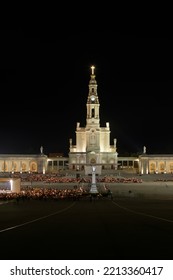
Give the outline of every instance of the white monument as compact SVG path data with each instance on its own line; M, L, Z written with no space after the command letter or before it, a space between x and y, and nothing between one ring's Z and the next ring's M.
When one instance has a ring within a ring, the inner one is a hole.
M96 167L94 166L92 166L92 178L90 192L92 194L97 194L98 192L98 190L96 184L96 173L95 175L96 171Z

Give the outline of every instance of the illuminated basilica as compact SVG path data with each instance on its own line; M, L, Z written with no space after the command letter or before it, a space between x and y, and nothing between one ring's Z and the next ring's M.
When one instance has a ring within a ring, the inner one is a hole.
M106 171L117 172L117 170L126 170L140 174L165 173L173 173L173 154L168 154L164 155L160 154L147 154L146 147L143 147L143 153L137 157L122 157L117 154L117 140L115 137L112 144L110 144L110 126L109 122L106 122L105 127L100 127L100 106L97 88L98 87L95 74L95 67L92 65L89 86L89 91L86 106L86 127L81 127L78 121L76 125L76 143L72 144L72 137L69 141L69 153L68 157L59 156L56 154L49 156L45 155L43 151L43 147L40 147L40 154L0 154L0 173L14 173L18 172L23 173L46 173L64 171L72 171L79 172L86 171L88 167L94 165L100 174L103 170Z
M110 145L110 126L108 121L105 127L100 127L100 112L99 114L100 105L98 96L97 91L97 83L95 77L94 70L94 66L91 67L92 72L89 84L89 90L86 107L87 108L86 117L86 127L81 127L79 122L77 123L76 130L76 145L72 145L72 139L70 139L69 165L69 169L83 169L88 165L95 165L100 166L105 169L112 169L117 170L117 156L118 156L116 148L116 139L114 139L113 145Z

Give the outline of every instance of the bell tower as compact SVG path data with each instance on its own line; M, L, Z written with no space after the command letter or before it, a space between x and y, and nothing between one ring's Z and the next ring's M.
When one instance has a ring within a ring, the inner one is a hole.
M116 140L114 140L114 145L110 145L110 129L109 122L106 122L106 127L100 127L100 111L99 113L100 105L97 90L97 82L95 78L95 67L91 65L91 71L89 83L89 92L87 97L86 108L86 126L82 127L80 126L80 122L77 122L76 129L76 145L72 145L72 139L70 139L69 165L69 168L78 170L87 169L91 165L98 169L97 171L102 169L102 167L105 169L117 169L117 161ZM94 177L95 171L93 171L93 185L95 185L95 181Z
M91 66L91 72L89 84L89 92L86 106L87 108L86 126L87 129L92 128L99 128L100 126L99 106L100 107L98 96L97 93L97 83L95 77L95 72L94 74L95 67L93 66Z

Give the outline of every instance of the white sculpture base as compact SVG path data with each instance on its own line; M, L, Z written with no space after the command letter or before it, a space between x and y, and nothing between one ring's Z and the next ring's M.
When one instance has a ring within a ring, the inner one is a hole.
M98 192L96 185L97 184L91 184L90 193L93 194L97 194Z

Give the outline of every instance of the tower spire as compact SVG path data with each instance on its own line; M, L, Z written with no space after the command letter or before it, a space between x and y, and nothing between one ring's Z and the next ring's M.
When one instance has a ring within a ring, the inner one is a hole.
M88 127L92 128L90 127L98 128L99 126L100 119L99 116L99 106L100 106L98 97L97 92L97 82L95 78L95 67L93 64L91 67L91 72L89 84L89 92L86 107L87 105L87 116L86 120L87 126Z

